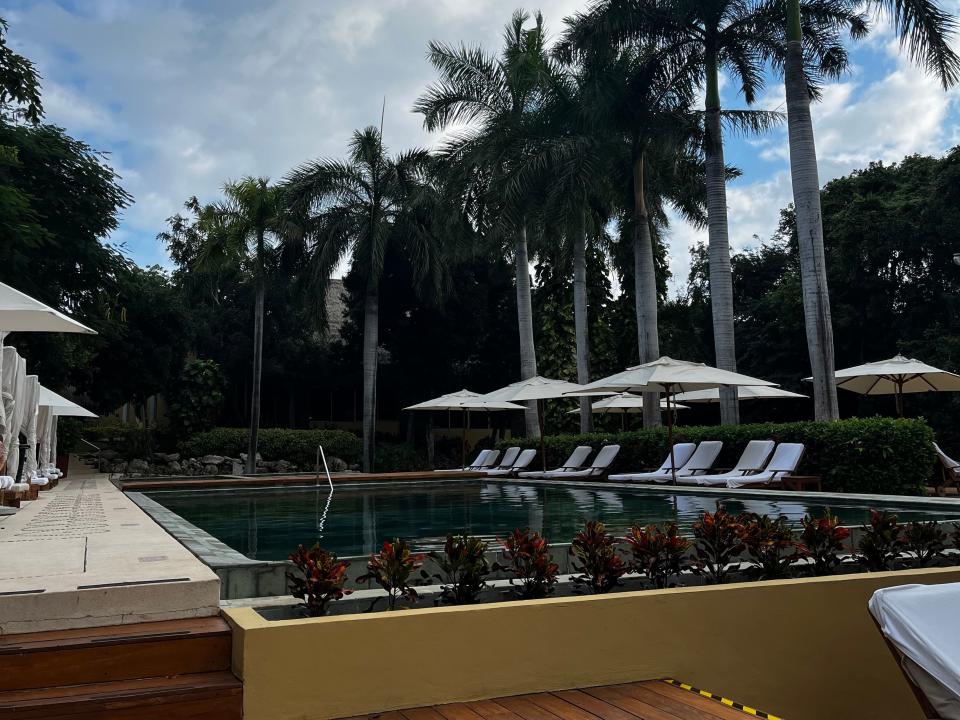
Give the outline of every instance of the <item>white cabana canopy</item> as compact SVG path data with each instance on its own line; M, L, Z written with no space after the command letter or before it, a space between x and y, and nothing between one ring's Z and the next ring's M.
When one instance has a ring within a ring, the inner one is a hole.
M39 405L49 407L52 415L57 416L92 417L98 417L96 414L41 385L40 384Z
M898 414L902 416L903 412L902 395L925 392L960 392L960 375L945 371L917 360L898 355L887 360L874 362L835 371L835 380L837 387L861 394L870 395L895 395ZM808 381L813 378L804 378Z
M668 441L671 454L671 467L675 480L676 464L673 457L673 417L669 409L671 405L671 395L676 393L725 387L752 386L772 386L774 383L698 363L677 360L664 356L654 361L631 367L624 371L584 385L581 390L568 395L595 395L626 392L662 392L666 394L667 404Z
M95 331L62 313L3 283L0 283L0 332L58 332L96 334Z
M739 400L772 399L789 399L808 398L808 396L771 386L738 386L737 391ZM683 392L674 396L672 400L687 403L719 403L719 388L714 389Z

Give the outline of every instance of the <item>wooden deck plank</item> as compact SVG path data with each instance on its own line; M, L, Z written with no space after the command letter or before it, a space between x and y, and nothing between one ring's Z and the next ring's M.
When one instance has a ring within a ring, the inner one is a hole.
M753 716L737 709L659 680L645 681L579 689L521 695L400 710L341 719L346 720L745 720Z
M679 720L677 715L626 695L610 685L601 687L587 688L584 691L615 706L644 720Z
M693 707L701 709L704 713L709 713L724 720L742 720L747 714L739 710L727 706L715 700L704 697L696 693L679 688L664 682L646 683L648 689L662 696L676 699Z

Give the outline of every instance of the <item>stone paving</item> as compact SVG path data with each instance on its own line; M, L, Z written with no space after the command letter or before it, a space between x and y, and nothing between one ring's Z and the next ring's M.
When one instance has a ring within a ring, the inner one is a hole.
M218 612L219 580L215 574L165 531L110 482L105 474L94 474L74 458L71 467L74 471L53 490L41 492L37 501L26 503L16 514L0 516L0 634L62 629L214 615Z

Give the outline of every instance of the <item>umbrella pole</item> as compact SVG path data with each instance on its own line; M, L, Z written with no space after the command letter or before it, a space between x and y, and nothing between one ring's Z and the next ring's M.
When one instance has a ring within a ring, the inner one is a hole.
M673 437L673 424L671 408L670 387L669 384L666 388L667 421L668 425L668 442L670 450L672 483L673 485L677 485Z
M896 407L899 418L903 418L903 403L902 390L903 382L900 378L895 385L896 390L895 395Z
M466 468L465 460L466 454L466 428L469 421L469 408L465 412L464 422L462 423L461 462L461 468Z
M543 470L546 471L546 458L545 451L544 428L544 420L543 399L537 400L538 419L540 435L540 448Z

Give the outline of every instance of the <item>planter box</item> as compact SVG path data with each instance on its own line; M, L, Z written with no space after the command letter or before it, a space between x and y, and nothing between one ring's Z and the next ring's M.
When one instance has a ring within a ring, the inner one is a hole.
M837 720L858 717L880 720L920 720L923 716L867 611L867 600L877 588L913 583L960 582L960 568L928 569L575 597L271 622L250 607L224 610L234 629L233 670L244 682L244 716L246 720L327 719L435 704L672 676L794 720Z

